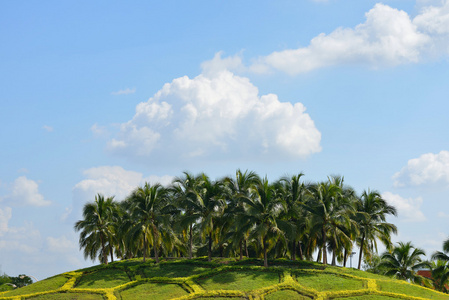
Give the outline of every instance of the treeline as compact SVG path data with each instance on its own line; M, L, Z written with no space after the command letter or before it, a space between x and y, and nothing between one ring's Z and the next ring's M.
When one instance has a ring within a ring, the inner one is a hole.
M304 183L302 173L271 182L253 172L237 170L235 178L227 177L213 181L205 173L195 176L186 171L167 187L157 184L147 184L137 188L125 199L117 202L114 197L106 198L99 193L94 200L83 207L83 218L74 225L75 231L80 231L79 246L83 249L85 258L98 259L105 264L116 257L123 259L152 256L158 263L160 257L181 257L208 256L209 261L213 256L228 257L255 257L264 259L264 265L268 267L268 259L281 258L312 260L312 254L318 251L317 260L334 265L338 262L345 266L356 245L359 250L359 270L362 259L377 252L377 242L381 241L389 250L392 246L390 236L397 231L396 225L386 222L386 216L397 214L396 209L385 201L378 192L367 190L358 195L350 186L344 184L343 177L333 176L322 182Z

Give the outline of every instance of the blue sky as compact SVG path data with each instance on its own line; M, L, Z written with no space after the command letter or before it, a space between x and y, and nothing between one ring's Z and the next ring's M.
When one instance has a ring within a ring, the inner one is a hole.
M83 205L98 193L122 199L134 188L146 181L166 183L183 171L204 172L215 178L234 174L237 168L254 170L274 181L286 174L304 173L307 181L325 180L328 175L339 174L360 193L365 189L377 190L399 210L398 218L391 219L400 229L395 241L411 241L429 254L441 249L442 241L448 237L449 210L446 205L449 186L448 94L449 90L449 1L378 1L305 0L301 1L135 1L128 3L97 1L3 1L0 11L0 141L0 270L10 275L25 273L41 278L90 265L81 254L73 227Z

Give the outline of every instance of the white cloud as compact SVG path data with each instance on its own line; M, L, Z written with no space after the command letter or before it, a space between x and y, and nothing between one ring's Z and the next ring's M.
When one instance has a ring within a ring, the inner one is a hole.
M54 130L53 127L46 125L45 124L42 128L48 132L52 132Z
M405 222L421 222L427 220L420 208L424 200L420 197L414 198L402 198L400 195L389 192L386 192L381 195L388 203L396 208L398 212L398 217Z
M125 89L120 90L113 92L111 92L111 95L123 95L134 94L136 92L136 88L131 88L133 89L127 88Z
M320 144L321 134L316 128L313 121L305 111L305 107L300 103L280 102L277 96L273 94L259 96L257 88L246 78L237 76L226 70L221 69L229 63L222 64L218 55L212 61L203 66L208 74L202 74L192 79L184 76L164 85L162 89L146 102L140 103L136 108L136 113L130 122L123 123L117 136L108 143L108 149L113 152L148 163L175 163L180 160L185 161L200 157L204 159L213 157L223 159L235 158L244 160L263 157L276 159L305 157L321 150Z
M6 207L2 208L4 209L0 208L0 236L2 236L6 233L7 233L9 229L8 226L9 220L11 219L12 215L12 209L9 207Z
M102 126L99 125L95 123L96 124L92 125L90 129L93 134L93 135L98 136L103 136L107 134L108 133L106 127Z
M73 205L71 208L67 208L62 217L63 221L70 217L73 217L69 220L73 222L72 218L78 219L81 215L82 206L87 202L92 202L97 194L102 194L106 197L114 196L116 200L120 201L124 199L136 188L142 185L146 182L154 183L158 182L162 184L172 181L174 177L166 175L161 177L157 176L150 176L145 178L142 173L126 170L119 166L101 166L85 170L83 173L86 178L75 185L73 189Z
M438 212L437 216L441 218L445 218L449 219L449 213L442 212Z
M68 239L65 235L62 236L57 238L55 237L46 237L47 247L50 252L61 253L66 253L72 251L74 249L78 250L78 245L76 241L72 239L72 240Z
M21 205L42 206L46 206L51 204L51 202L44 199L44 196L39 193L38 189L38 185L34 180L28 179L24 176L21 176L16 179L12 185L12 189L11 194L5 197L15 204Z
M227 56L229 57L222 58L223 51L215 53L213 60L206 61L201 64L202 72L205 76L213 75L226 70L240 72L246 71L246 67L243 65L241 55Z
M365 14L367 21L352 28L338 28L329 34L322 33L311 40L308 46L295 49L289 49L272 53L256 60L250 68L253 72L264 73L275 69L292 75L334 65L363 65L375 68L392 66L409 63L416 63L430 57L436 57L449 54L449 1L445 0L440 5L423 7L420 13L413 19L405 12L380 3L376 4L370 11Z
M424 154L417 158L412 159L408 161L407 166L404 167L398 172L393 175L394 185L398 187L407 186L414 186L434 184L440 184L449 185L449 151L444 151L444 150L437 154L431 153Z

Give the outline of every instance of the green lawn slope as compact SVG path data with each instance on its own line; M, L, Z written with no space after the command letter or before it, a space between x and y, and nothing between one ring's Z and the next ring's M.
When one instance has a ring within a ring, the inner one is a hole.
M46 299L54 300L93 299L122 300L129 299L202 299L265 299L269 300L282 299L313 299L322 300L329 299L354 300L358 299L375 300L402 299L434 299L449 300L449 295L405 282L353 269L327 266L318 263L282 260L270 261L270 268L264 268L260 260L250 259L239 261L228 259L216 259L210 263L205 259L199 258L191 260L169 260L156 264L150 260L144 263L140 260L121 261L79 270L58 275L19 289L0 293L0 300L13 299L31 299L35 300Z

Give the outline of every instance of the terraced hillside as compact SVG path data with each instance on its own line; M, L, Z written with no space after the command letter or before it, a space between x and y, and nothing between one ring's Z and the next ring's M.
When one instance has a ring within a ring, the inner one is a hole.
M210 263L202 259L165 261L159 264L149 261L144 263L140 260L122 261L61 274L35 283L26 287L6 292L0 294L0 299L66 300L77 299L97 300L104 299L112 300L119 299L263 299L271 300L280 299L343 299L348 300L365 299L369 300L406 299L449 299L449 295L397 280L353 269L326 266L310 262L293 262L285 260L278 260L270 262L271 267L265 268L261 266L262 262L258 260L233 261L228 259L217 259Z

